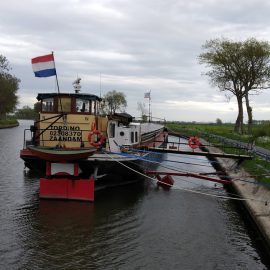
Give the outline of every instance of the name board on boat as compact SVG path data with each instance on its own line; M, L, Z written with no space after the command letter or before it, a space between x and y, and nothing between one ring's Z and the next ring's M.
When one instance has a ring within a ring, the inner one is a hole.
M68 125L70 126L53 125L48 129L49 133L49 140L52 141L74 142L82 142L82 132L80 128L80 126L76 126Z

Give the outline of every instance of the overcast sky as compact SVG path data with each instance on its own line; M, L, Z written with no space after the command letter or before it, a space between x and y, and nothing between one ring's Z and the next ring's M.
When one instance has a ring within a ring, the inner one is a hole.
M12 73L21 80L19 92L21 107L25 105L33 106L38 92L55 92L55 78L35 78L31 67L31 58L54 52L61 92L73 92L72 83L78 76L82 78L82 92L100 95L100 89L102 95L111 90L116 90L125 93L128 103L127 112L138 117L137 102L149 102L144 97L144 93L151 90L153 116L180 121L214 121L218 118L232 122L236 120L237 108L235 98L229 100L215 88L211 87L207 77L201 75L207 69L198 63L198 57L206 40L224 37L239 41L252 37L262 40L270 41L270 2L266 0L164 0L40 0L32 1L24 0L0 1L0 54L6 56L12 67ZM253 107L255 119L270 119L270 90L266 90L258 96L253 96L251 103Z

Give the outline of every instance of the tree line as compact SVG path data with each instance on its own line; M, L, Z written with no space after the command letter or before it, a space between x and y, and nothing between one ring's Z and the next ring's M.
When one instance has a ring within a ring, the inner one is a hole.
M32 108L28 106L23 106L23 108L19 109L18 108L15 112L15 116L17 119L21 119L36 120L38 119L38 110L36 108L39 103L35 103L34 106L34 108Z

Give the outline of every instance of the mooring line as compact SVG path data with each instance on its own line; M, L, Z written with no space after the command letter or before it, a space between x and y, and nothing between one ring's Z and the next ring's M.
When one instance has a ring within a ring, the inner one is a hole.
M125 154L127 155L122 155L122 153L110 152L110 154L120 155L122 156L134 158L146 161L147 162L154 163L159 165L165 168L173 170L179 172L186 172L188 171L180 170L176 167L171 165L164 165L160 162L156 161L153 159L146 158L141 156L133 155ZM189 173L193 173L195 172L191 172ZM191 162L190 165L192 165ZM197 172L195 173L200 173L198 172Z
M136 154L131 155L127 153L122 153L110 152L110 154L122 155L120 156L135 158L143 160L147 162L153 163L157 164L162 167L165 168L172 170L176 172L187 173L195 173L193 172L186 171L184 170L180 170L176 167L171 165L165 165L160 162L156 161L156 160L151 158L147 158L140 156L134 155ZM254 182L239 178L232 178L225 174L220 174L215 172L216 175L220 177L229 178L232 182L241 181L246 182L252 184L256 186L264 186L270 188L270 185L266 183L256 182ZM194 172L202 175L205 173L202 173L198 171ZM191 163L187 163L187 165L196 165L192 163ZM132 163L132 161L128 161L131 163ZM215 173L211 173L209 174L213 174ZM208 166L211 167L213 166ZM165 159L164 161L166 161ZM141 167L143 167L142 165ZM263 174L262 176L264 176Z
M228 199L240 201L256 201L264 203L266 205L268 205L268 201L267 200L263 200L252 198L238 198L227 196L218 195L202 192L194 190L187 189L178 187L175 188L184 191L202 195L218 198L223 199ZM130 167L115 159L110 155L108 153L104 152L107 156L121 165L127 168L144 177L152 180L156 180L156 181L169 186L173 186L172 185L165 183L140 172Z

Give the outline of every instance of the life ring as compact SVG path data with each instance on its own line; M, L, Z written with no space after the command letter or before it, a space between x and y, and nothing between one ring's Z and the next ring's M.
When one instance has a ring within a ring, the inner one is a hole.
M194 149L198 148L201 144L200 140L197 138L199 137L193 136L189 138L188 143L189 147L193 149Z
M99 147L102 145L105 139L105 138L102 133L98 130L91 130L93 131L89 132L88 139L89 143L93 146L98 148ZM92 138L93 135L96 135L98 139L98 141L93 141Z

